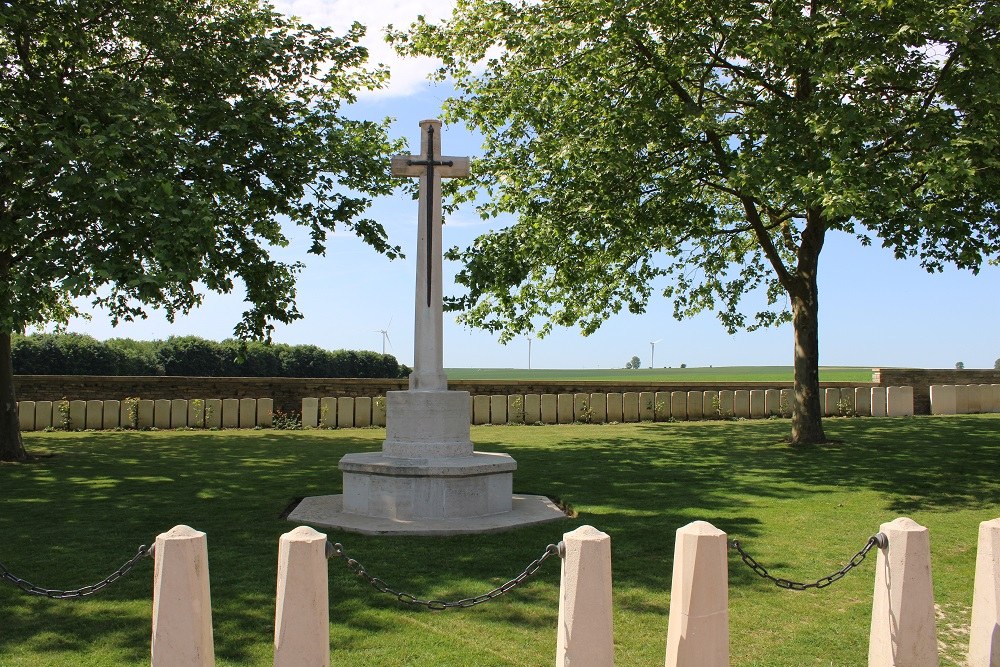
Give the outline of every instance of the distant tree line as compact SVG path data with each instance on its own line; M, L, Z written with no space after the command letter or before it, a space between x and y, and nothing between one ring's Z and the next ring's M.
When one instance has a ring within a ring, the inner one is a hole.
M12 341L12 358L15 375L68 375L149 376L153 375L227 377L398 378L407 376L412 369L398 363L394 356L368 351L337 350L329 351L313 345L262 344L258 342L242 343L232 338L219 342L192 336L171 337L165 340L141 341L123 338L100 341L90 336L70 333L15 336Z

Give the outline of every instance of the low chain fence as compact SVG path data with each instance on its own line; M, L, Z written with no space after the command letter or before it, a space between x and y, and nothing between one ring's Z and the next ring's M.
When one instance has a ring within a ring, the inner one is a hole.
M739 540L728 540L728 547L737 552L745 564L759 576L774 583L778 587L791 590L802 591L813 588L822 589L841 579L849 572L860 565L872 549L876 547L883 549L888 548L888 537L883 533L879 533L869 538L864 547L854 555L846 565L836 572L809 583L798 582L774 576L743 548Z
M109 575L97 583L70 590L48 589L32 583L12 573L4 564L0 562L0 579L18 588L28 594L54 599L76 599L92 595L101 591L128 574L142 559L154 557L154 546L141 545L133 556Z
M405 592L397 591L380 578L372 576L362 564L347 555L341 543L327 542L326 549L327 558L338 558L343 560L346 568L378 591L394 597L401 603L412 606L418 606L437 611L453 608L469 608L495 599L509 592L522 584L526 580L536 574L546 560L553 556L563 557L565 553L565 546L563 542L547 545L544 551L539 557L528 564L520 574L501 585L483 594L453 601L425 600Z

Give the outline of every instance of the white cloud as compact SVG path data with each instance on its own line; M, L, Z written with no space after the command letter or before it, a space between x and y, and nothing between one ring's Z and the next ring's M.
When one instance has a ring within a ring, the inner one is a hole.
M277 10L287 15L293 15L313 25L330 27L339 32L345 32L355 20L366 26L367 30L363 43L369 50L369 60L371 64L384 64L390 69L391 79L386 87L378 91L362 93L361 97L404 97L427 88L430 84L426 78L437 66L437 60L429 58L400 58L384 40L385 27L391 24L397 29L408 27L420 14L433 21L449 17L455 0L329 0L275 0L274 4Z

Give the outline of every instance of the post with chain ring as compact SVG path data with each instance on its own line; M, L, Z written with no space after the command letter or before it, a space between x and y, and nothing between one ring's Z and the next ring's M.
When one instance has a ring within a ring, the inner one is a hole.
M888 545L888 539L886 535L880 532L870 538L862 549L854 555L846 565L836 572L809 583L796 582L783 578L775 577L746 551L738 540L731 540L728 546L739 554L743 562L759 576L770 581L780 588L799 591L815 588L819 589L824 588L839 580L863 562L870 551L877 546L881 549L886 549Z
M326 553L328 558L337 558L343 560L346 568L378 591L396 598L400 602L407 605L423 607L436 611L454 608L466 608L478 605L497 598L523 584L525 580L536 574L546 560L553 556L563 557L564 543L549 544L538 558L529 563L519 575L499 586L485 593L475 596L452 601L445 601L434 599L422 599L410 594L396 590L380 578L372 576L362 564L347 555L340 543L326 542Z
M569 667L573 665L614 665L614 655L612 596L611 537L589 525L584 525L564 535L565 553L561 575L556 657L556 667Z

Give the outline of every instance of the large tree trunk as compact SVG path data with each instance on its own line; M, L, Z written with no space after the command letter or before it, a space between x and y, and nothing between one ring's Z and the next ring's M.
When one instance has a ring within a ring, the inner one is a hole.
M819 381L818 314L818 305L815 279L813 279L803 292L792 297L792 306L794 337L794 404L792 414L792 424L791 441L792 445L823 443L826 439L823 428Z
M0 461L23 461L28 458L20 436L19 422L13 380L13 370L11 350L11 334L7 332L0 332Z
M794 337L794 405L792 415L791 444L797 445L822 443L826 441L822 420L819 380L818 299L817 271L819 258L825 239L826 221L820 209L812 208L807 211L806 222L798 252L798 265L788 293L791 297Z

